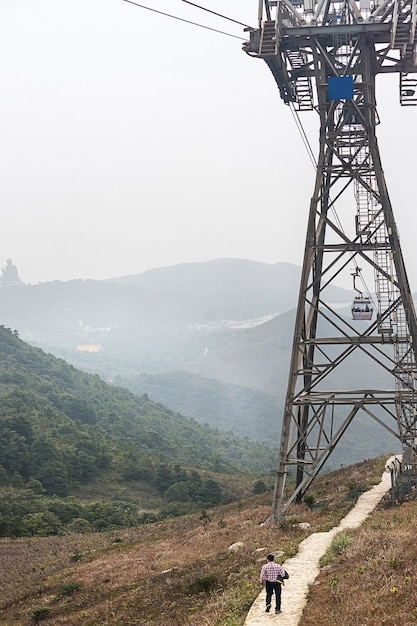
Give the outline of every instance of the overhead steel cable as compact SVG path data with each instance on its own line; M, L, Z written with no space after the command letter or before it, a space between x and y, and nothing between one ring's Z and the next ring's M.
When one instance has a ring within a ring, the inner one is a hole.
M203 7L194 3L189 0L180 0L183 2L190 5L217 16L245 27L246 28L254 31L253 27L249 26L248 25L241 22L228 17L218 13L212 10L205 7Z
M290 102L290 110L305 146L310 159L314 168L317 169L317 161L306 133L300 118L292 102Z
M133 5L146 10L180 21L205 29L227 36L235 38L244 41L248 41L244 37L240 37L227 32L223 31L189 20L161 11L152 8L141 4L132 0L122 0L122 1Z
M311 147L311 145L299 115L292 102L290 102L290 109L298 130L300 134L306 149L311 162L315 170L317 170L317 160ZM337 212L333 202L332 201L331 208L336 223L341 231L344 233L344 229ZM368 296L373 302L375 304L369 289L362 275L359 274L360 279L363 287ZM354 266L360 272L354 253L350 252L349 255Z

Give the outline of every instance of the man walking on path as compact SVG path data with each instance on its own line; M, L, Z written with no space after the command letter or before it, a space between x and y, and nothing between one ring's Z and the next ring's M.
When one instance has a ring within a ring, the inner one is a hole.
M391 486L391 479L390 472L386 470L382 473L381 482L360 496L355 506L337 526L333 527L330 531L314 533L307 537L300 545L298 553L285 561L285 568L290 572L291 578L297 581L297 585L290 585L286 592L286 597L285 626L300 626L302 616L307 600L309 589L320 572L320 559L329 547L334 537L343 530L359 527L389 490ZM245 626L265 626L263 593L260 593L251 608L244 623ZM395 461L396 457L392 456L387 460L386 467Z
M266 591L266 612L269 612L271 608L272 595L275 591L276 606L275 609L275 613L278 614L281 612L281 593L282 581L286 574L284 568L274 562L274 554L267 554L267 563L262 566L260 577L260 582L262 585L265 581Z

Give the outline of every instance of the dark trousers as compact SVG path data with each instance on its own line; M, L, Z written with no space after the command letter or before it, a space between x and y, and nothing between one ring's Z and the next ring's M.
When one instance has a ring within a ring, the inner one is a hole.
M278 582L274 582L266 581L266 606L271 605L272 598L273 592L275 592L276 600L276 609L281 610L281 589L282 585Z

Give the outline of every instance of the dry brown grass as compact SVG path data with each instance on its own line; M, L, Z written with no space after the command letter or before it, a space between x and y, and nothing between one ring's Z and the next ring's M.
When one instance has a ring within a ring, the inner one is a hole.
M22 626L33 623L33 613L45 609L48 613L43 624L74 626L81 623L91 626L179 626L237 626L242 624L250 605L259 592L258 576L261 563L269 550L282 550L286 558L296 553L300 542L309 534L337 523L355 502L350 496L359 487L364 489L378 481L381 475L383 462L380 458L317 479L315 485L316 499L327 505L311 511L304 505L293 506L292 519L282 527L262 525L270 513L271 493L209 511L210 521L205 525L198 514L112 533L0 542L1 625ZM328 609L340 607L336 589L324 581L317 590L324 593ZM401 596L402 588L395 592L387 586L386 596L395 602ZM309 531L301 531L295 523L308 520L312 525ZM244 542L244 549L230 553L229 546L238 541ZM321 616L317 622L317 614L307 625L325 624ZM313 600L308 607L315 610L318 604ZM354 603L354 594L346 596ZM344 557L348 558L355 542ZM367 623L351 621L345 624ZM328 624L342 623L339 619Z
M417 502L413 501L394 508L378 508L366 522L357 530L349 533L352 541L343 554L332 566L323 570L311 590L302 621L303 626L335 626L351 626L357 624L363 626L415 626L417 622L417 592L415 571L417 555L417 548L415 544L415 532L417 517Z

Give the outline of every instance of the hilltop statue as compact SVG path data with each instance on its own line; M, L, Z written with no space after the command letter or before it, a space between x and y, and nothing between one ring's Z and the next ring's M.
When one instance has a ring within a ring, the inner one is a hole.
M7 259L7 264L5 268L2 268L2 277L0 278L0 282L3 286L6 285L19 285L23 282L19 279L17 267L13 264L12 259Z

